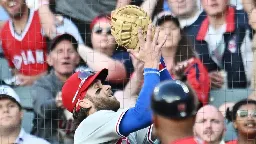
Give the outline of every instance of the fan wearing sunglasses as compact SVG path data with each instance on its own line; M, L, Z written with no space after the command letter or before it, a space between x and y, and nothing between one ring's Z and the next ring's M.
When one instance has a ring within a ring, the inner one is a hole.
M233 122L233 125L237 132L238 137L237 140L234 140L227 143L228 144L255 144L256 136L256 102L255 100L247 99L243 99L235 104L233 107L232 111L230 111L228 110L227 114L227 118L228 120Z
M90 36L86 36L86 42L88 46L82 45L79 46L78 50L81 57L92 70L98 71L106 67L109 71L107 78L107 80L110 84L114 90L122 90L131 74L134 70L132 62L129 53L121 49L117 49L117 45L114 38L111 34L111 30L110 17L108 14L103 14L98 16L93 19L90 25L90 29L91 31ZM92 49L90 48L88 47L92 47Z

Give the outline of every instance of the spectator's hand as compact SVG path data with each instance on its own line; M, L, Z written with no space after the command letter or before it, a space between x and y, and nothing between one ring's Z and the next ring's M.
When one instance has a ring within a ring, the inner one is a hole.
M194 59L195 58L193 58L186 60L187 61L180 62L172 69L172 73L174 73L177 79L181 79L184 75L185 68L186 70L188 66L192 63L193 63Z
M59 108L63 108L62 95L62 93L60 92L58 92L55 99L56 106Z
M32 76L27 76L20 74L17 75L17 79L19 82L19 86L29 86L33 84L35 80L36 79Z
M148 27L146 39L146 42L144 36L143 37L142 32L140 28L138 32L139 42L140 47L139 51L129 49L128 51L132 53L136 58L144 62L144 68L154 68L158 69L161 55L161 50L165 42L166 42L167 37L166 35L162 42L158 44L157 42L160 30L159 26L156 30L152 41L153 33L153 28L151 24Z
M254 8L250 14L249 17L249 23L254 30L256 30L256 8Z
M30 86L38 79L43 76L47 74L47 72L43 72L43 73L33 76L27 76L19 73L15 73L17 74L15 75L18 82L16 83L20 86Z
M221 76L221 72L215 71L211 72L210 71L209 75L211 82L211 88L217 89L215 88L221 88L222 87L224 83L224 79L222 75Z

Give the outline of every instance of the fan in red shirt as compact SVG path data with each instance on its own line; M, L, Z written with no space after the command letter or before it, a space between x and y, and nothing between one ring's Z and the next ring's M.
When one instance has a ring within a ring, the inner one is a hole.
M0 37L2 42L1 42L4 55L8 62L10 67L12 70L13 74L17 76L18 80L20 81L20 85L30 85L37 79L46 73L48 67L46 62L46 58L47 48L46 40L43 36L41 30L41 26L38 11L34 11L26 6L25 0L4 0L0 1L1 6L6 10L10 17L10 20L5 23L2 29Z

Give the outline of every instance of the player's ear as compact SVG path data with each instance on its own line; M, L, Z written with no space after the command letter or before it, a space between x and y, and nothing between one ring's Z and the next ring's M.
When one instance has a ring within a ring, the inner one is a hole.
M90 108L94 105L93 104L90 100L86 99L83 99L79 101L78 104L80 107L85 108Z

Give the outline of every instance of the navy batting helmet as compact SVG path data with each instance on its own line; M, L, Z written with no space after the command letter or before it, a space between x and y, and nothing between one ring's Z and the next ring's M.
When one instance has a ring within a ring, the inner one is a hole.
M196 98L194 92L184 83L178 80L169 80L161 83L155 87L151 103L151 107L154 113L165 117L173 119L186 118L192 116L196 114L197 108Z

